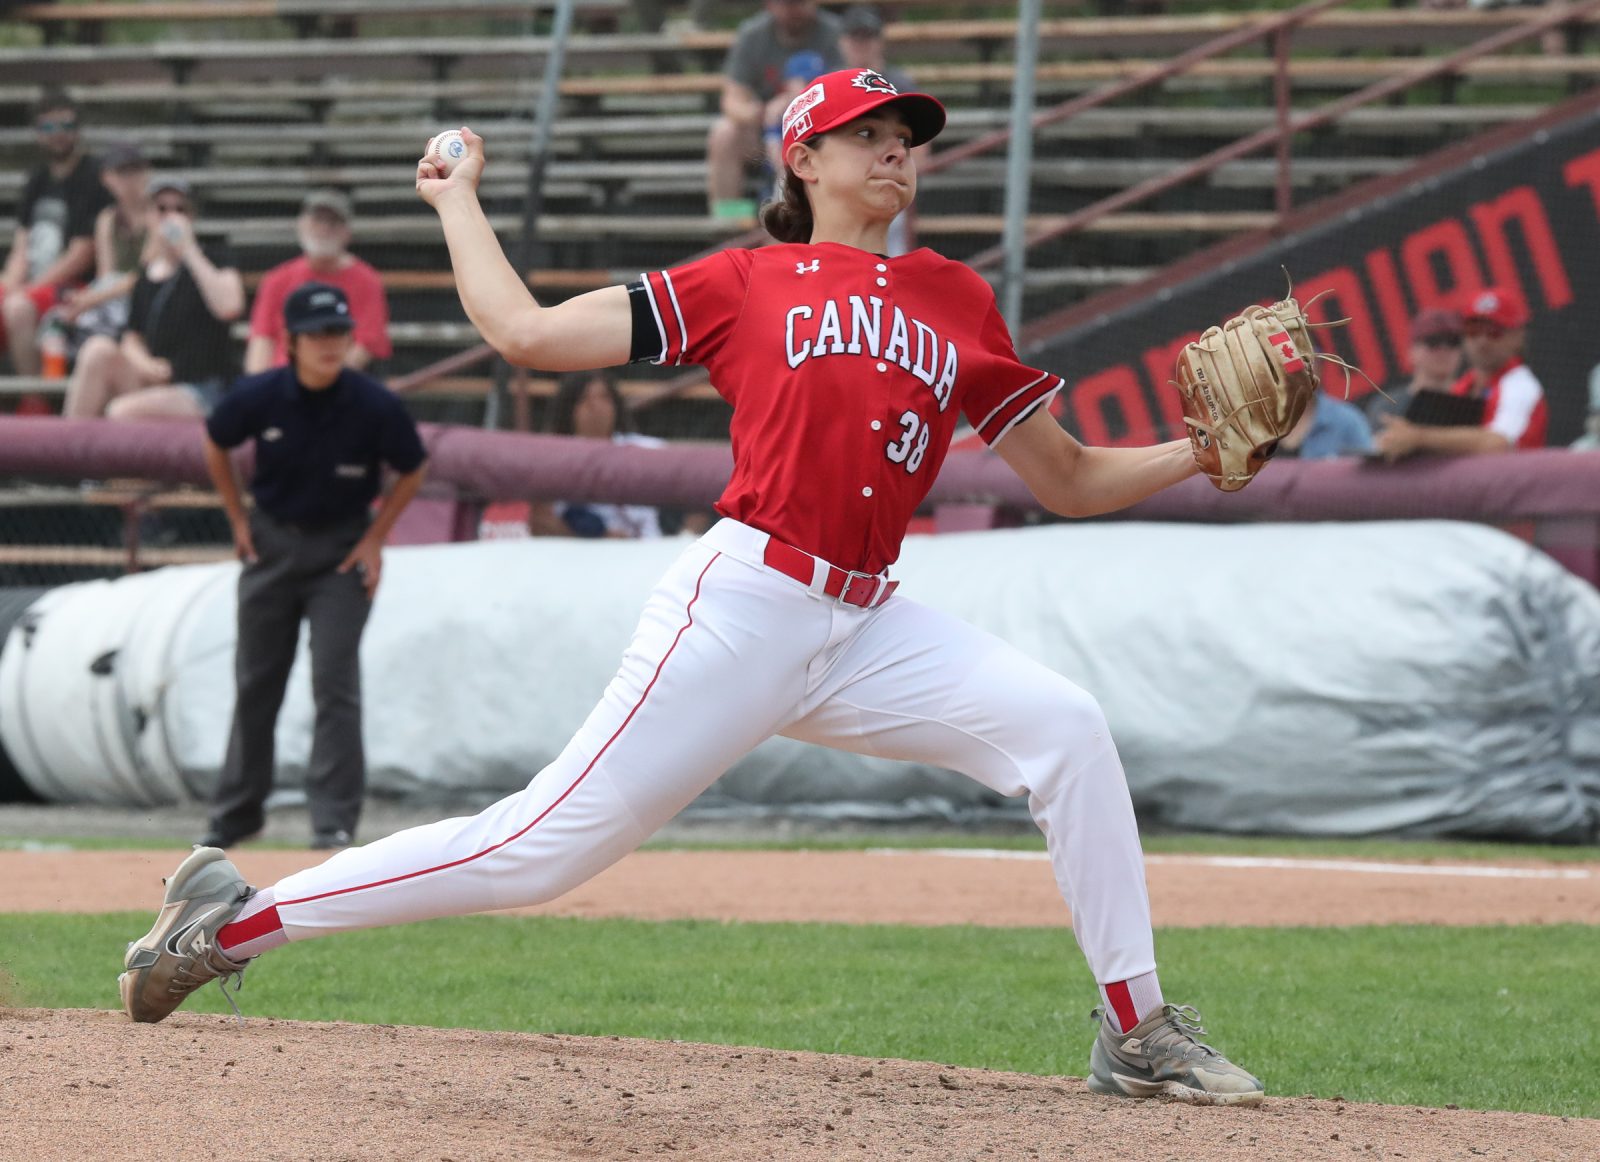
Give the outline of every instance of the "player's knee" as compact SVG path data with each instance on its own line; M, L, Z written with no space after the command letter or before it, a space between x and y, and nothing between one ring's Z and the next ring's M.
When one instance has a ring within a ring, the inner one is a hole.
M1073 749L1094 745L1098 741L1109 739L1109 727L1103 710L1094 696L1064 678L1041 689L1033 709L1034 729L1042 732L1041 737L1053 738Z

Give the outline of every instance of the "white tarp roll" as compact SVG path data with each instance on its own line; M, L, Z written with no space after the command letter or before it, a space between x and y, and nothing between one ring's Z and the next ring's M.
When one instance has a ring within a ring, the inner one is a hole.
M896 573L903 593L989 629L1096 694L1106 709L1143 817L1179 828L1334 835L1400 831L1593 840L1600 817L1600 594L1536 551L1497 531L1452 521L1350 524L1218 526L1102 523L909 539ZM445 800L487 796L520 787L562 748L611 678L647 593L683 543L539 539L391 550L361 655L370 786L374 793ZM231 715L235 565L182 568L51 592L14 628L0 657L0 737L28 784L48 798L153 803L206 792L223 758ZM919 812L961 817L1023 808L949 772L844 754L777 739L757 748L696 804L696 809L902 817ZM297 785L309 753L312 717L308 670L301 656L278 727L280 783ZM112 673L84 678L83 669L115 648Z

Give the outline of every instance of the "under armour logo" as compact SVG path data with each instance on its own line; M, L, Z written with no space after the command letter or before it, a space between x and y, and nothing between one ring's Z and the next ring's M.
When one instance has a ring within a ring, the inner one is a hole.
M820 271L820 259L814 259L808 264L802 262L796 263L796 273L802 275L808 273L815 273Z

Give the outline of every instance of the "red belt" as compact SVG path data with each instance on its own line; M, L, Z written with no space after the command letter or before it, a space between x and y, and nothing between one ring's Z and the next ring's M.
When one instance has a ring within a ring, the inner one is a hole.
M898 581L887 581L882 575L844 570L823 560L826 572L821 592L841 603L864 608L871 608L887 600L898 586ZM763 557L763 564L811 588L813 584L816 563L821 559L770 536Z

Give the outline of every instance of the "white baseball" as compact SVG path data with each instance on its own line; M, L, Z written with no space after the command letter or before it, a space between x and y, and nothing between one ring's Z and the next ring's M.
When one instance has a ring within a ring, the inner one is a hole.
M441 176L448 176L459 162L467 156L467 146L461 132L455 129L442 132L430 139L423 158L432 163Z

